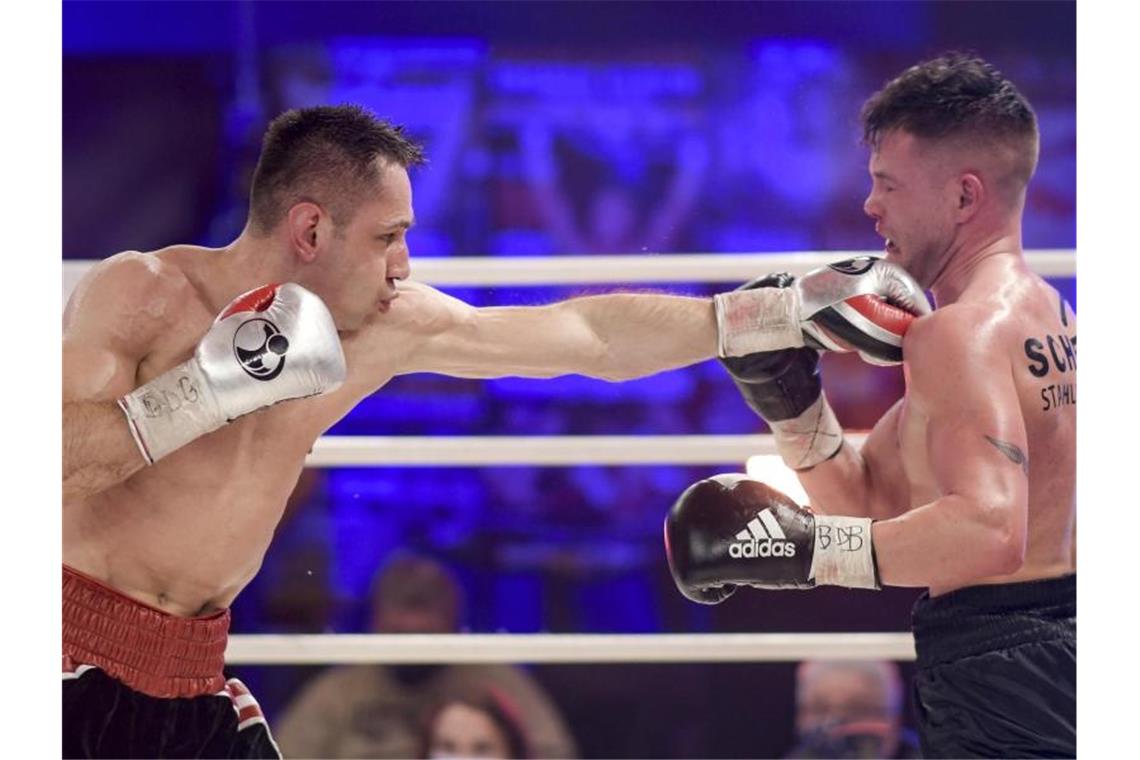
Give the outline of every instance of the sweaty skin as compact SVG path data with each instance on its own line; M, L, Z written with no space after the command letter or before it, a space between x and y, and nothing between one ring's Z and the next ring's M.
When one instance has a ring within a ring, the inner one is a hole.
M413 224L411 189L405 169L381 162L381 183L375 198L361 205L346 228L333 231L330 219L313 203L300 203L268 238L244 235L224 250L179 245L151 253L125 252L96 265L72 295L64 314L64 457L63 562L137 600L179 616L200 616L227 607L257 572L313 442L361 400L401 373L436 372L465 377L551 377L574 372L615 381L642 376L712 358L717 348L712 300L649 294L594 296L541 307L475 308L411 280L405 231ZM340 331L348 368L347 382L331 395L284 402L240 418L147 467L114 400L186 360L221 309L239 294L266 283L294 281L316 292L327 303Z
M927 586L934 596L968 585L1016 582L1075 572L1076 316L1055 290L1028 268L1021 253L1020 218L1025 196L1012 200L992 188L1000 187L1002 164L949 148L936 149L903 132L888 136L871 156L872 191L865 208L887 241L887 258L907 268L924 287L933 289L938 310L914 322L904 339L906 394L876 425L860 451L845 444L836 457L799 475L815 509L825 513L872 517L877 565L884 585Z

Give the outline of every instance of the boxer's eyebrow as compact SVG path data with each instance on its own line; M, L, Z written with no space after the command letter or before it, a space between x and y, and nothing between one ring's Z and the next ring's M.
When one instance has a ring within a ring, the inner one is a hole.
M405 217L386 222L382 222L383 229L388 230L400 229L407 230L416 225L416 219L413 217L409 218Z
M985 435L984 437L1012 462L1020 466L1024 473L1028 476L1028 458L1020 448L1013 444Z

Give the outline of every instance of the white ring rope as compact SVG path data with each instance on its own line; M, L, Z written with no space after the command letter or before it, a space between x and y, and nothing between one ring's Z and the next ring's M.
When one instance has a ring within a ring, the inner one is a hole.
M414 258L413 263L414 280L437 286L597 284L612 285L643 283L741 283L766 273L783 271L798 275L835 261L857 255L867 255L866 251L824 251L812 252L728 254L724 253L517 257L480 257ZM1043 276L1071 276L1075 274L1075 251L1060 249L1026 251L1026 258L1032 270ZM63 263L64 301L76 284L95 261L66 259Z
M663 464L723 464L744 461L753 455L773 455L777 453L772 435L668 435L664 436L364 436L324 436L317 440L306 462L309 467L422 465L427 466L483 466L528 465L545 466ZM862 446L866 433L849 434L846 439L853 445Z
M226 656L227 663L237 665L365 664L370 663L567 663L700 662L788 662L809 659L835 659L852 660L883 659L906 661L916 658L912 634L906 633L797 633L749 634L521 634L388 635L368 634L312 635L230 635Z

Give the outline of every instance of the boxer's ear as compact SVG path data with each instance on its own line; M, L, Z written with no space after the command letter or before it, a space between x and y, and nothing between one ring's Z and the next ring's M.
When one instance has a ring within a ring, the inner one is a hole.
M331 221L320 206L315 203L304 201L294 204L288 211L286 217L287 230L291 249L304 263L311 263L316 260L323 237L329 233Z
M962 223L969 221L979 210L986 193L984 185L976 173L965 173L958 178L957 187L957 222Z

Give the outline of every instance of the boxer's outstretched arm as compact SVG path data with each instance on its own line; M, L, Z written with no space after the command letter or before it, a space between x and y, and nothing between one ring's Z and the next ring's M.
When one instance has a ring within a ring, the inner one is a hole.
M991 316L957 304L914 326L906 341L910 378L907 395L913 412L925 417L927 457L940 497L899 517L873 524L873 538L881 583L898 586L957 586L985 577L1014 573L1023 563L1026 544L1028 503L1028 440L1011 367L998 333L989 323Z
M168 283L141 254L121 254L94 267L72 294L64 314L63 358L63 502L91 495L119 483L146 465L116 399L134 388L137 368L158 331L164 327L160 306L164 297L170 295Z
M716 320L712 300L663 294L619 293L577 298L544 306L475 308L422 285L413 285L397 300L393 314L402 307L406 316L399 318L424 334L415 351L410 352L400 372L426 371L473 378L515 376L544 378L568 374L579 374L614 381L626 380L696 363L715 356L717 348Z

